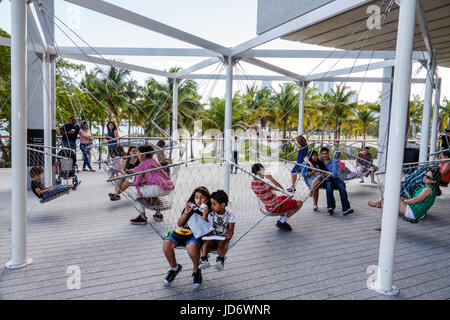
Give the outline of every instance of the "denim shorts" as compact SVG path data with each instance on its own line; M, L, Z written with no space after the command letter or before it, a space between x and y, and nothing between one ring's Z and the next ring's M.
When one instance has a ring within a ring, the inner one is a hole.
M201 247L201 244L199 239L197 239L193 236L187 240L181 241L174 238L173 234L170 234L169 236L164 239L165 240L169 240L175 244L175 246L185 246L192 242L196 243L199 248Z
M324 179L324 176L322 175L314 176L312 173L310 176L305 178L305 180L310 190L312 187L313 182L316 178L321 177L319 178Z

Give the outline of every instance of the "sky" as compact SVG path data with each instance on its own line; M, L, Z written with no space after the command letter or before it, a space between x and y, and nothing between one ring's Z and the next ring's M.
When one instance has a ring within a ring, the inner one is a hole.
M109 0L114 4L179 29L227 47L235 46L256 36L257 8L257 0L229 0L225 1L211 0L165 0ZM60 22L56 22L65 32L70 34L70 39L56 27L56 46L67 46L87 46L127 47L168 48L194 48L193 45L123 22L60 0L55 0L55 15L80 36L82 41L72 33ZM330 59L325 61L321 59L260 59L300 74L305 74L328 71L335 63L335 69L364 64L369 60L356 61L349 59L340 60ZM124 56L116 57L104 56L108 58L162 70L175 66L186 68L205 59L205 57L133 57ZM360 101L375 101L380 94L381 84L353 83L348 85L357 92ZM258 49L311 49L322 50L327 48L278 39L258 47ZM198 81L203 98L211 95L223 97L225 93L225 81ZM1 1L0 6L0 27L10 33L10 1ZM441 101L446 95L450 98L450 68L438 68L438 73L442 80ZM241 62L236 73L243 74L274 75L275 73ZM412 85L411 94L418 94L423 100L424 92L424 84ZM253 85L254 81L234 81L233 90L243 90L246 85ZM196 73L204 73L217 74L221 69L219 65L214 65ZM142 84L150 75L134 72L130 75ZM367 72L367 77L382 77L382 69ZM425 71L421 70L416 77L425 78ZM419 64L413 64L413 73L419 69ZM353 76L364 76L364 73L354 73ZM85 63L89 69L96 65ZM276 90L279 83L271 83ZM152 76L163 82L164 78Z

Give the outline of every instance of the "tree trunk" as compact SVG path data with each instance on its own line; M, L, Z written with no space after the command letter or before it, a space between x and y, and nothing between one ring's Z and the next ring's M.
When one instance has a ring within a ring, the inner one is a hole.
M363 134L363 149L365 147L366 141L366 130L364 127Z
M335 128L334 135L334 140L337 141L337 134L338 128L339 118L340 117L336 116L335 126L334 130Z
M292 125L289 121L289 139L291 139L291 130L292 126L291 128Z
M111 121L112 119L112 107L110 102L108 102L109 109L108 110L108 121Z
M190 139L191 137L190 141L191 155L191 159L195 158L194 157L193 150L193 136L191 131L190 134Z

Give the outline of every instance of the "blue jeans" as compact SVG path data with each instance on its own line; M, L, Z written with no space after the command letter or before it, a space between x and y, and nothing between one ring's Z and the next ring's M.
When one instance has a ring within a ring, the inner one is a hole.
M53 189L48 191L44 193L43 198L42 196L41 200L45 200L62 192L69 190L69 187L66 185L55 185L57 186L53 186Z
M76 141L66 140L68 139L62 139L62 145L64 148L68 148L74 150L75 154L74 158L73 159L73 167L76 168L77 168L76 157Z
M233 159L235 164L237 165L238 163L239 154L238 151L234 151L233 154ZM233 173L233 166L230 166L231 170L231 173ZM238 167L234 166L235 170L235 173L237 173L237 168Z
M83 155L83 169L87 168L86 167L86 166L90 169L92 169L89 158L90 153L88 148L87 150L87 147L91 144L86 144L80 143L80 150L82 151Z
M337 177L334 178L329 178L325 181L326 191L327 203L327 207L330 208L335 209L336 205L336 203L333 192L336 188L339 192L343 211L345 211L350 208L350 204L348 200L348 197L345 184L341 178Z

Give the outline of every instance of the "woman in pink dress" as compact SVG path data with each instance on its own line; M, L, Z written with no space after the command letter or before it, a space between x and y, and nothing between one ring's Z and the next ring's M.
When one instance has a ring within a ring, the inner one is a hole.
M151 204L157 206L158 202L157 198L169 195L174 188L174 185L170 178L164 170L165 169L160 169L135 176L133 183L136 187L137 195L136 199L137 201L137 208L141 214L136 218L130 220L132 224L147 224L147 218L145 214L145 207L143 203L150 201ZM153 147L148 145L138 147L139 152L138 156L140 163L135 170L135 173L163 167L156 159L153 159ZM156 212L153 218L158 221L162 221L163 217L159 209Z

